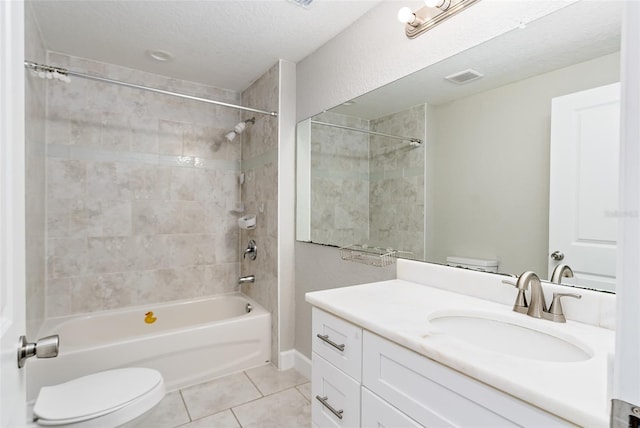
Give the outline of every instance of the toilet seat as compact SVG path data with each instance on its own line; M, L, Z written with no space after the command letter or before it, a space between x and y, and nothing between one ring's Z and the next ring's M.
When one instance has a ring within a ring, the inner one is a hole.
M116 426L126 422L144 413L158 403L164 396L165 392L163 378L157 370L144 368L124 368L104 371L78 378L62 384L41 388L33 410L38 425L60 426L73 424L74 427L97 425L104 426Z

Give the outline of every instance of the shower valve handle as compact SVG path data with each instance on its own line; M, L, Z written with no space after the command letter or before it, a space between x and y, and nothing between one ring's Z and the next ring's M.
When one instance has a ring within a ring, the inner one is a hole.
M246 258L248 255L250 260L255 260L257 256L257 246L255 240L251 239L253 240L250 240L247 247L244 251L243 256L243 258Z

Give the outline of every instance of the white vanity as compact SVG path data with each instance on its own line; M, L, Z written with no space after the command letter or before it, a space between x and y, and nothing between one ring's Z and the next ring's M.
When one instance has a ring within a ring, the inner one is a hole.
M521 426L542 427L567 426L608 426L608 359L614 348L613 315L614 296L579 289L583 299L566 303L567 324L528 317L510 310L517 291L501 283L504 277L399 259L398 279L306 294L307 301L313 305L313 347L312 364L313 425L319 427L421 427ZM562 289L556 285L544 284L548 303L551 292Z

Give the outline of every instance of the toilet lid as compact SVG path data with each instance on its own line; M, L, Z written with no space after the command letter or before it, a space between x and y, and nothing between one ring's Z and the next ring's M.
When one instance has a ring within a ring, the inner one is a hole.
M115 411L125 406L132 401L148 393L163 382L161 374L156 370L144 368L125 368L104 371L78 378L62 384L41 388L33 410L34 414L37 418L51 421L58 420L85 420L95 418Z

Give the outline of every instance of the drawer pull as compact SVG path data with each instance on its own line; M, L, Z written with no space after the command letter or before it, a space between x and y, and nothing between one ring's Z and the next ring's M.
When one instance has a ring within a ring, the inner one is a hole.
M330 340L328 335L322 335L318 333L317 336L318 338L332 346L337 349L343 352L344 352L345 346L344 344L337 344L331 340Z
M343 419L343 410L337 410L335 409L327 402L328 398L327 396L323 397L320 397L320 395L316 395L316 399L319 401L337 417L340 419Z

